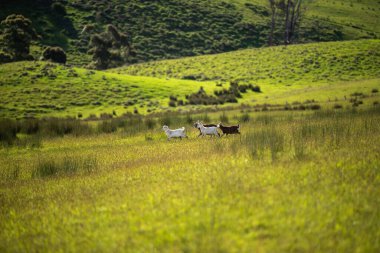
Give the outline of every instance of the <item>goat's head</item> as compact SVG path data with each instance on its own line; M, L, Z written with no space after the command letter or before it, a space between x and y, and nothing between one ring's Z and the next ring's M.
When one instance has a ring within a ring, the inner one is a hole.
M170 128L166 125L165 125L161 128L165 131L166 131Z
M194 127L199 129L202 123L198 120L198 121L194 123Z

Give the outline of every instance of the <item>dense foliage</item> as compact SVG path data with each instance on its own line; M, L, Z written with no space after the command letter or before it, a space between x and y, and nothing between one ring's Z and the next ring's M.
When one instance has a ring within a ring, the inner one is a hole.
M128 35L136 53L136 57L130 57L129 62L143 61L224 52L247 47L259 47L267 44L270 30L271 11L267 0L248 1L244 0L213 1L199 0L183 0L149 1L133 0L127 1L117 0L107 1L103 0L97 1L74 0L60 1L42 0L36 1L25 0L3 1L0 10L0 20L13 13L19 13L31 19L37 32L43 37L40 42L42 46L61 46L67 53L69 63L84 66L91 62L91 56L87 54L91 35L102 33L106 25L111 24L121 32ZM375 22L379 12L374 0L366 1L353 1L349 3L342 0L331 1L320 0L316 1L305 1L306 12L301 15L301 22L296 31L295 42L326 41L377 37L379 32ZM283 25L278 23L276 33L277 38L274 43L283 43ZM92 27L88 32L82 33L85 27Z
M61 63L65 64L67 59L65 51L62 48L58 47L48 47L44 50L43 55L43 59L46 60L51 60L52 62Z
M105 32L99 34L95 34L91 36L89 53L93 54L93 60L89 67L97 69L107 69L105 68L120 66L128 62L128 59L131 54L131 48L128 37L127 35L118 31L117 28L112 25L108 25Z
M29 48L32 40L37 38L37 35L34 29L30 20L21 15L17 15L13 14L13 15L8 16L5 20L1 21L1 33L2 45L5 52L9 53L11 60L29 60L34 58L30 54Z

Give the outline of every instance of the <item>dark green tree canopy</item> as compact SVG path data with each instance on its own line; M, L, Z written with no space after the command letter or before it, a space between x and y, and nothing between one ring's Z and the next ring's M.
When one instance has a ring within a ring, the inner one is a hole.
M17 60L34 59L29 53L29 49L31 41L39 38L32 26L32 22L27 18L21 15L13 14L7 17L6 19L1 22L1 31L4 49L8 53L10 54L13 60Z
M103 69L120 66L128 62L129 56L133 55L129 41L129 37L125 34L118 31L116 27L112 25L108 25L106 28L106 31L101 33L92 35L90 41L90 48L89 53L93 55L93 60L89 67L99 69Z
M45 60L49 60L53 62L65 64L67 59L65 51L60 47L48 47L44 50L43 55L43 59Z

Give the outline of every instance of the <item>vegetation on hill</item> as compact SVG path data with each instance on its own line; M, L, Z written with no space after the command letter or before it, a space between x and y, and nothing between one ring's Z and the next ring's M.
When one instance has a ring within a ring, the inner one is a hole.
M377 101L377 94L372 93L372 89L380 89L379 84L380 73L378 68L380 61L379 47L380 41L374 40L334 43L324 43L246 50L223 54L156 62L115 69L108 71L95 71L43 62L19 62L0 65L0 117L9 117L13 118L37 116L67 116L76 117L80 115L86 118L93 114L98 116L102 113L121 115L126 112L136 112L143 114L168 110L191 110L207 105L229 106L230 102L251 105L260 104L259 110L268 108L268 104L280 105L276 107L284 109L286 103L299 103L293 106L286 105L286 108L308 108L311 103L328 103L331 108L336 102L350 107L351 94L360 93L352 103L362 102L364 96L366 106Z
M106 1L97 1L72 0L57 2L50 0L39 0L35 1L23 0L7 1L1 2L0 15L0 21L13 13L23 14L32 20L35 28L42 37L35 52L39 57L41 53L40 46L61 46L68 54L68 62L77 65L87 65L91 60L88 52L91 33L96 33L101 32L107 24L111 24L130 37L132 46L136 54L129 62L137 62L168 58L173 58L223 52L250 47L259 47L267 44L270 27L270 10L266 0L249 1L245 0L212 1L198 0L141 1L137 0L125 1L118 0ZM379 36L380 31L377 25L379 18L379 7L376 0L350 1L338 0L334 1L319 0L315 1L305 1L306 10L302 19L297 42L343 40L365 38L375 38ZM80 32L86 27L92 27L90 34Z
M309 85L315 82L325 82L366 79L380 77L380 40L361 40L358 41L318 43L288 46L281 46L258 49L250 49L227 53L185 58L174 60L167 60L134 65L122 68L111 70L112 72L143 76L154 76L152 77L202 80L215 80L228 81L233 80L254 82L258 84L294 85L296 84Z

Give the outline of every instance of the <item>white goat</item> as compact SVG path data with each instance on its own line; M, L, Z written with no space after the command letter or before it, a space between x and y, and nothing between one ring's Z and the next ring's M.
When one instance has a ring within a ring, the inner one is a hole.
M163 131L164 129L166 135L167 135L169 141L172 138L178 138L182 139L183 138L187 138L185 130L185 127L179 128L180 129L170 130L168 126L164 125L163 127Z
M219 127L209 126L211 127L206 127L199 121L198 121L195 123L195 127L199 129L202 135L203 136L210 135L214 135L220 137L220 136L217 130L218 128Z

